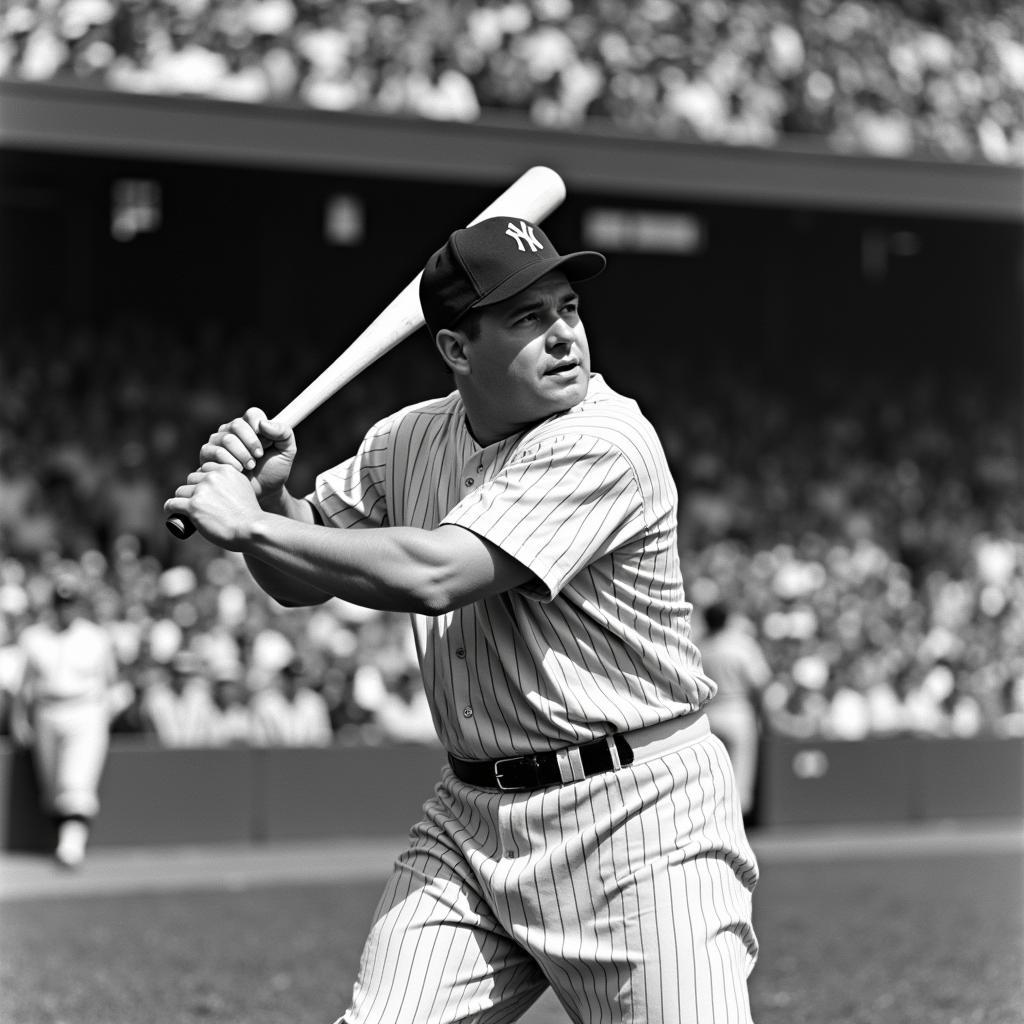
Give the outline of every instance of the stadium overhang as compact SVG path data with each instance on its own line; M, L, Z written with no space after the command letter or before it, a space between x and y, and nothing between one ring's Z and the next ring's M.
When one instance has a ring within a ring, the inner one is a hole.
M1024 169L987 164L839 155L819 146L790 144L770 149L679 142L608 130L553 131L494 116L468 125L382 115L323 112L306 108L242 104L203 99L130 95L81 86L0 81L0 149L143 158L392 177L399 180L437 180L500 185L529 165L545 164L559 170L570 189L635 198L736 203L908 214L1014 222L1024 221Z

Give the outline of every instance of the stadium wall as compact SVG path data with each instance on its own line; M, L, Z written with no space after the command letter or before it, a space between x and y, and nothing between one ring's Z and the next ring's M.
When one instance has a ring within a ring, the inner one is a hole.
M434 746L333 747L318 749L165 749L120 737L111 749L101 788L102 810L95 824L93 843L102 846L167 845L228 842L248 843L337 838L383 837L403 835L417 819L443 764L443 753ZM757 814L759 827L1017 818L1024 816L1024 740L899 738L851 743L771 739L764 745ZM41 811L29 752L0 744L0 849L43 850L53 845L52 825Z

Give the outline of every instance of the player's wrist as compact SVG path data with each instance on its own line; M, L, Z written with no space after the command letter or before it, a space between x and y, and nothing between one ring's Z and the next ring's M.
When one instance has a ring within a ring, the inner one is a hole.
M258 498L258 502L260 509L271 514L288 515L288 493L282 484L281 486L261 493Z
M259 509L237 526L233 549L245 555L256 554L267 541L273 520L278 518L277 514L264 509Z

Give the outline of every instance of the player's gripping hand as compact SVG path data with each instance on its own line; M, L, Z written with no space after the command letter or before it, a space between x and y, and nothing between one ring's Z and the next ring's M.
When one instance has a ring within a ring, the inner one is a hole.
M254 407L249 409L241 416L221 425L200 449L200 465L214 463L238 470L250 479L253 491L262 505L278 499L290 475L297 450L294 432L283 424L269 419L263 410Z
M203 537L221 547L230 550L242 550L251 533L253 525L262 514L250 481L246 476L227 464L209 461L188 476L186 482L178 487L174 496L165 503L164 508L168 513L183 513L189 517Z

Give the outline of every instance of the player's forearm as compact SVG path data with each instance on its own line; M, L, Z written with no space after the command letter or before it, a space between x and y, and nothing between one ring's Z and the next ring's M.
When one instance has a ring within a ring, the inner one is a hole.
M449 584L450 570L429 530L394 527L375 529L337 530L264 512L255 518L242 548L249 565L259 564L277 580L292 580L294 586L375 609L437 614L449 608L452 588Z
M306 606L320 604L330 598L331 594L261 559L254 554L244 553L244 558L250 573L257 584L269 595L282 604L288 606ZM265 511L296 522L312 524L314 520L313 509L307 501L295 497L283 488L278 494L260 501Z

